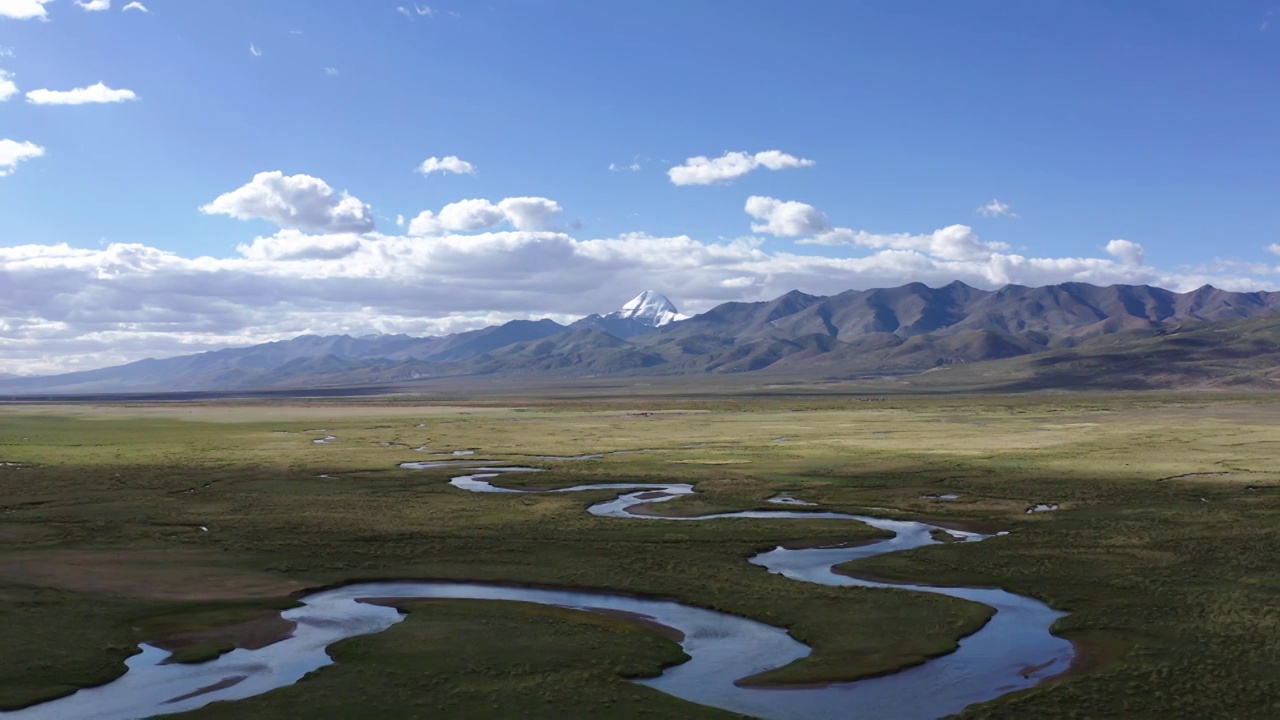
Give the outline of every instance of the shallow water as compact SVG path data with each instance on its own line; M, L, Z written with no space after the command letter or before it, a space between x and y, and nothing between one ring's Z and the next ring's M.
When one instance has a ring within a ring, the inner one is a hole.
M596 460L611 456L654 452L652 449L645 448L636 450L619 450L588 454L569 456L543 455L533 457L540 460L565 461L579 461Z
M446 468L472 468L476 467L478 463L484 461L472 460L451 460L437 460L401 463L399 467L403 469L424 470Z
M303 605L280 614L298 625L292 637L258 650L239 649L200 665L162 664L169 653L145 644L127 661L128 673L111 683L0 717L27 720L87 718L125 720L190 710L215 701L241 699L295 683L308 673L332 663L324 648L341 639L383 631L405 618L395 609L360 602L360 598L440 598L519 601L594 611L626 611L683 632L682 647L691 659L641 683L680 698L764 718L859 718L932 719L955 713L969 705L1032 686L1066 668L1073 654L1070 644L1047 631L1063 614L1037 601L998 589L892 585L835 574L833 567L851 560L933 544L931 524L825 512L755 510L686 518L636 515L629 510L638 505L668 501L695 492L687 483L601 483L545 491L557 493L603 490L631 491L588 508L595 516L636 520L684 522L720 519L852 520L895 533L893 538L863 546L799 549L776 548L749 559L770 572L803 582L935 593L981 602L998 610L986 627L960 641L958 651L891 675L816 688L775 689L738 687L734 681L793 662L811 651L783 630L748 619L672 602L595 592L444 582L397 582L361 583L320 591L299 599ZM451 480L452 486L475 493L523 493L489 482L505 473L542 471L531 467L481 467ZM985 540L987 535L946 530L966 542ZM404 463L402 467L441 467L442 463Z
M817 503L810 502L795 498L787 494L783 493L768 499L768 502L775 504L798 506L816 506Z

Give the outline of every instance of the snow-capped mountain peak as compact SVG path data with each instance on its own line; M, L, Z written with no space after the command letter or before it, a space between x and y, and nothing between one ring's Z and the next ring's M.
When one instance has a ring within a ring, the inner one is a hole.
M631 320L654 327L660 327L686 318L687 316L680 314L675 305L667 297L652 291L644 291L623 305L621 309L605 316L606 319L614 319Z

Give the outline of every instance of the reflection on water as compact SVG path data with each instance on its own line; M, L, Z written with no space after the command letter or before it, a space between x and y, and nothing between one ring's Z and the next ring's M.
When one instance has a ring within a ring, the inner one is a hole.
M891 675L817 688L775 689L738 687L734 681L782 666L811 652L782 629L739 617L668 601L593 592L445 582L362 582L301 597L302 606L282 612L282 617L297 624L293 637L257 650L240 649L200 665L163 664L169 653L147 644L127 661L128 673L112 683L0 717L25 720L130 719L190 710L215 701L242 699L295 683L308 673L332 663L324 648L344 638L380 632L403 620L403 615L391 608L361 602L360 598L440 598L519 601L593 611L628 612L678 630L685 636L680 644L691 660L639 683L687 700L764 718L861 718L930 719L952 714L967 706L1031 686L1065 669L1073 653L1070 644L1047 631L1063 614L1035 600L996 589L884 584L837 574L833 567L852 560L934 544L929 524L826 512L760 510L684 518L635 515L629 509L642 504L665 502L694 492L687 483L602 483L550 490L555 493L610 490L625 491L614 499L591 506L588 512L601 517L677 522L741 519L795 520L816 519L852 520L895 533L893 538L869 545L804 549L776 548L751 558L749 562L790 579L827 585L856 586L941 594L987 604L998 611L986 627L961 641L958 651ZM540 471L529 467L472 467L472 473L453 478L450 484L473 493L522 493L490 483L503 473ZM966 542L985 540L987 535L946 530ZM426 469L451 466L452 463L406 463L401 467Z

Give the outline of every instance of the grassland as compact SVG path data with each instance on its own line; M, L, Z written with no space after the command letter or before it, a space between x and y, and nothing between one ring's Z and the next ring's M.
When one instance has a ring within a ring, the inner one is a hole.
M556 718L619 715L654 718L682 717L711 720L741 717L734 714L690 704L628 682L626 678L654 676L664 667L685 659L677 644L624 619L520 603L443 601L396 601L392 604L410 615L394 632L356 638L336 644L331 653L342 669L327 667L297 685L230 705L213 705L186 715L192 718L257 717L284 718L425 716L447 718ZM592 708L585 708L577 688L588 688ZM328 682L329 676L341 673L340 682Z
M402 471L397 464L459 449L476 449L477 457L539 465L551 473L504 476L504 483L549 487L604 481L696 482L699 495L660 506L673 515L763 507L779 491L834 509L1011 531L981 544L947 544L862 561L847 570L880 577L1007 587L1072 612L1056 630L1077 643L1083 663L1063 679L970 710L971 717L1261 717L1278 711L1279 634L1280 405L1270 396L1101 395L887 399L774 391L750 395L496 397L468 405L409 397L348 401L234 402L0 406L0 463L0 502L0 620L14 632L0 650L0 707L15 707L113 678L138 640L166 642L191 661L271 638L270 615L303 588L360 578L475 579L608 589L664 596L781 625L815 648L814 655L765 679L788 684L847 679L893 670L946 650L986 620L986 609L953 599L894 591L817 587L768 575L744 559L778 543L865 541L877 531L844 521L629 522L590 517L582 509L610 494L477 496L448 487L449 471ZM654 632L609 619L489 603L429 603L383 635L346 641L332 651L340 661L294 687L236 705L210 705L198 717L299 714L304 700L326 717L354 716L373 701L382 716L499 716L518 706L531 715L724 717L621 680L679 660L679 647ZM539 460L539 456L631 451L584 462ZM1026 514L1038 502L1058 503L1056 513ZM954 502L923 497L956 492Z

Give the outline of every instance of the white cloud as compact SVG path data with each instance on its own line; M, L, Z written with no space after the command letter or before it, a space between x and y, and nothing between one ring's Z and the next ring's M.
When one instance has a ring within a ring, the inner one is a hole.
M783 237L793 237L815 235L831 229L826 215L811 205L792 201L785 202L770 197L752 196L746 200L745 211L754 218L766 221L761 224L752 224L752 232L772 234Z
M263 219L285 228L321 233L362 232L372 231L375 225L369 206L344 192L336 193L324 180L303 174L288 176L279 171L257 173L246 185L220 196L200 209L204 214L220 214L243 220L252 219Z
M110 9L110 0L75 0L76 4L87 11L104 11Z
M15 56L12 49L4 46L0 46L0 58L6 58Z
M327 67L323 69L326 76L337 76L339 73L338 69L331 67Z
M752 196L746 201L745 212L764 223L752 223L752 231L776 236L801 238L798 242L802 244L859 246L877 249L905 250L919 252L945 260L971 260L989 257L994 253L1010 249L1003 243L981 241L972 228L964 225L952 225L927 234L918 235L909 233L877 234L841 227L832 227L826 215L813 206L801 202L785 201L763 196Z
M264 53L257 48L255 44L251 43L249 47L249 51L252 56L256 57L260 57Z
M47 11L43 6L52 0L0 0L0 17L15 19L47 19L48 15Z
M977 209L977 212L986 217L1002 217L1017 218L1019 217L1012 209L1010 205L1003 203L997 199L993 200Z
M744 152L727 152L720 157L714 159L702 156L688 158L684 164L668 169L668 175L672 183L678 185L702 185L727 182L743 176L760 167L772 170L813 166L814 161L793 156L777 150L770 150L751 154Z
M625 170L633 172L637 172L642 169L640 156L636 156L629 164L623 165L611 162L608 167L609 171L617 172Z
M337 260L350 256L361 248L361 237L357 234L344 234L311 236L296 230L282 230L273 236L256 238L252 243L238 245L237 249L243 256L252 260L294 261L315 260Z
M435 172L458 174L475 174L475 168L473 164L451 155L443 158L429 157L418 166L417 171L423 174L429 174Z
M124 11L135 10L144 13L148 13L150 12L148 8L140 2L135 0L128 3L121 9Z
M516 197L504 199L498 204L516 230L545 230L550 229L562 211L561 206L554 201L539 197Z
M876 234L834 226L813 206L755 195L746 209L769 233L832 246L820 254L778 249L761 236L709 243L683 235L656 237L639 232L595 239L547 229L562 216L558 202L538 197L462 200L413 219L395 218L408 232L376 233L369 207L313 176L264 173L201 209L206 213L271 220L283 229L239 244L230 257L188 257L133 242L88 249L59 245L0 246L0 373L64 371L314 334L386 332L422 335L461 331L518 318L545 317L563 321L615 307L618 294L660 285L688 313L702 312L724 301L768 300L792 289L820 295L918 281L937 287L957 279L984 289L1012 283L1033 286L1066 282L1150 284L1184 292L1208 283L1233 291L1276 289L1280 276L1275 268L1221 262L1213 267L1164 271L1133 261L1141 249L1134 243L1115 240L1106 247L1115 257L1027 257L981 239L966 225L953 225L925 234ZM0 173L40 151L35 145L0 141Z
M1280 255L1280 244L1275 243L1268 245L1265 249L1269 252L1273 254Z
M445 205L438 214L431 211L424 211L410 221L409 232L413 235L429 235L443 232L480 230L494 227L506 220L506 216L498 206L485 199L468 199Z
M8 139L0 139L0 177L4 177L13 173L19 163L34 158L40 157L45 154L45 149L29 141L19 142Z
M486 199L468 199L446 205L437 213L424 211L410 221L408 227L409 234L419 236L453 232L487 230L506 222L518 230L537 231L549 229L562 212L560 205L553 200L537 197L517 197L504 199L495 204Z
M99 82L90 86L64 91L56 91L45 89L32 90L26 93L28 102L40 105L72 105L114 103L135 100L138 96L132 90L111 88Z
M996 253L1008 250L1009 246L1002 242L983 242L970 226L956 224L923 234L899 233L879 234L845 228L836 228L812 238L799 240L800 244L837 245L853 245L877 249L918 252L941 260L954 261L976 261L993 257Z
M5 101L18 94L19 90L16 84L13 80L13 74L0 68L0 102Z
M1109 242L1106 247L1106 252L1120 259L1124 264L1139 266L1143 264L1145 256L1145 251L1142 245L1123 239L1114 239Z
M411 21L417 16L424 17L429 17L435 15L435 10L428 6L420 6L415 3L411 6L398 6L395 10Z
M513 231L421 237L345 232L311 235L291 229L242 243L233 257L186 257L143 245L122 243L90 250L54 244L0 247L0 267L5 267L5 282L0 284L0 372L29 372L74 369L293 337L305 333L403 332L418 335L459 331L526 316L566 320L615 306L619 292L660 285L688 312L700 312L724 301L770 299L795 288L817 295L918 281L937 286L957 279L990 289L1010 283L1034 286L1067 281L1152 284L1184 292L1208 283L1231 290L1275 289L1277 282L1233 274L1170 273L1102 258L1038 258L1002 253L966 260L947 260L924 251L884 248L860 257L829 257L771 250L758 238L709 244L686 236L655 237L639 233L587 240L556 232Z

